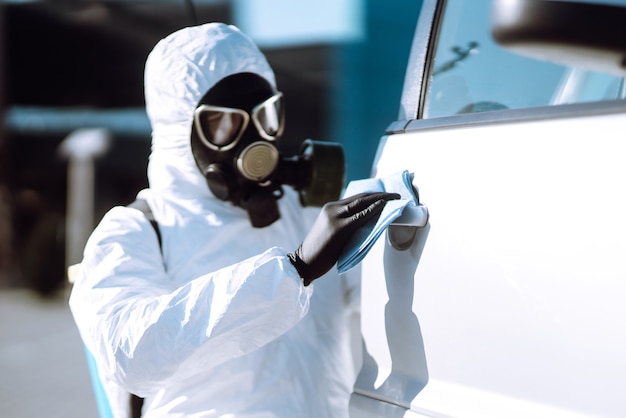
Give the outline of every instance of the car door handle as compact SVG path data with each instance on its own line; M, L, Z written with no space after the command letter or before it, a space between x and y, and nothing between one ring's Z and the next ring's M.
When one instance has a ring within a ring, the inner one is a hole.
M427 226L429 218L429 212L426 206L420 204L416 206L408 206L403 210L402 214L391 223L387 230L388 239L392 247L397 250L402 251L409 249L412 245L418 230Z

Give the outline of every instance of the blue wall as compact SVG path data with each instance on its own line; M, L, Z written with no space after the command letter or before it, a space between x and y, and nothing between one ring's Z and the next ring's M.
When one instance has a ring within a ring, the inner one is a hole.
M348 181L370 176L372 163L379 140L389 124L397 119L406 65L414 32L422 1L413 1L365 0L365 38L362 42L339 45L334 49L335 59L333 60L335 79L332 88L330 112L330 131L326 138L332 141L341 142L344 146L346 153Z

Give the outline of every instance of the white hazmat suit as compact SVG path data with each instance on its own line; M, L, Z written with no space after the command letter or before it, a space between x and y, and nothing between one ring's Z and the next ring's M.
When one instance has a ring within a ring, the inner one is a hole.
M301 245L319 210L301 208L296 192L285 186L285 196L278 201L281 218L266 228L252 228L246 211L213 196L195 163L190 146L190 134L194 109L203 95L220 79L238 72L256 72L275 86L274 74L256 45L236 28L222 24L207 24L180 30L159 42L147 59L145 74L146 103L154 134L148 169L149 187L138 194L148 202L161 231L162 249L148 220L139 210L116 206L105 215L89 239L69 303L84 344L97 360L99 373L116 418L128 415L128 391L145 398L143 417L345 417L355 375L354 336L349 331L358 307L359 286L356 277L338 276L335 268L306 288L286 254Z

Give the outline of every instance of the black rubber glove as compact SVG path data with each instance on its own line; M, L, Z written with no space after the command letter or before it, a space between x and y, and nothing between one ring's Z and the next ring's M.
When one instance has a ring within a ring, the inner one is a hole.
M303 280L304 284L307 285L330 270L336 263L342 251L355 231L370 221L376 221L380 215L387 201L400 198L400 194L392 193L378 192L374 193L363 193L338 201L325 204L304 241L294 253L287 255Z

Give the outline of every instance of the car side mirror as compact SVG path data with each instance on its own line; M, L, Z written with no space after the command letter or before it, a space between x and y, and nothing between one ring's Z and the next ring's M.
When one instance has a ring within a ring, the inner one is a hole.
M499 45L514 52L535 58L590 70L602 71L622 76L626 75L626 6L622 6L574 1L556 0L492 0L492 36Z

